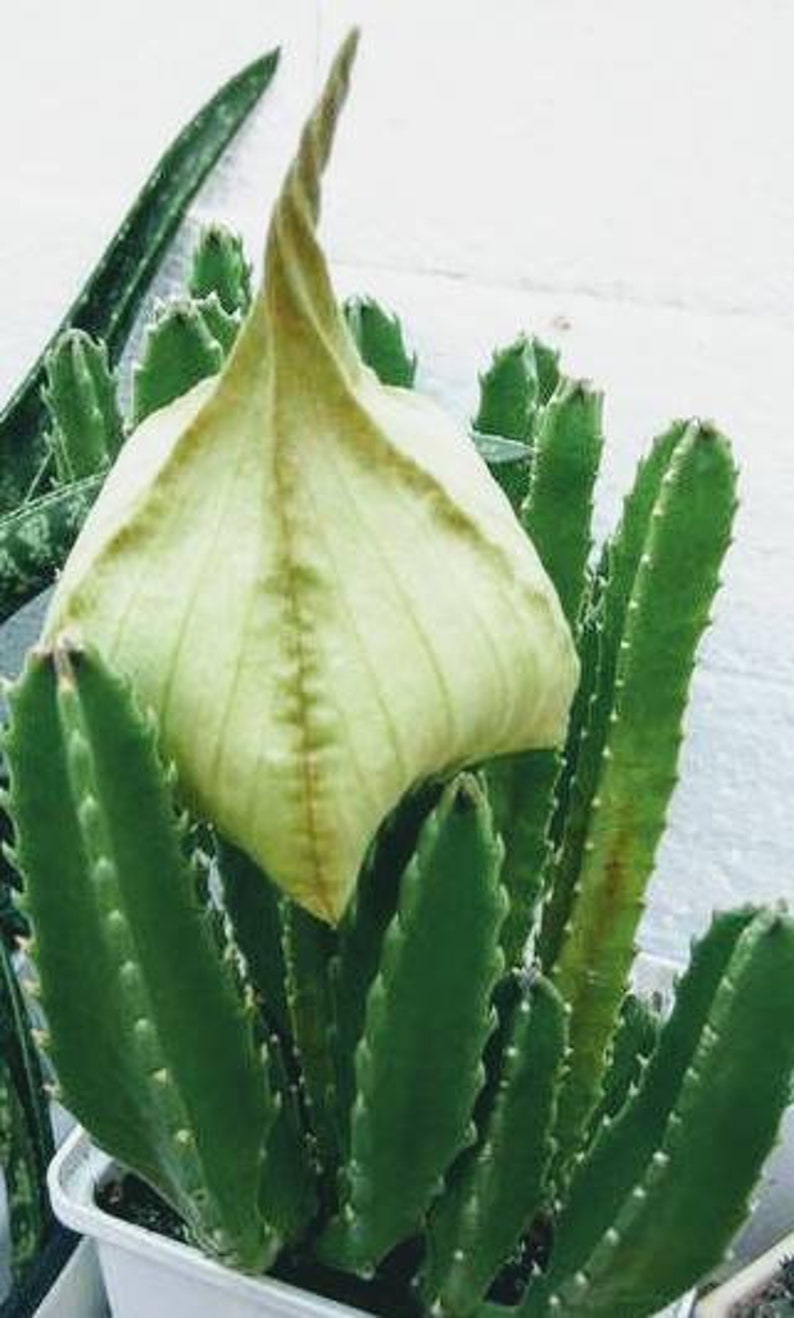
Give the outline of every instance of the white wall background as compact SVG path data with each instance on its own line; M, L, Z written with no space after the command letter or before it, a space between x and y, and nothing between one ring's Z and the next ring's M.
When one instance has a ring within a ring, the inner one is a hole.
M365 30L355 87L328 180L325 231L341 291L372 291L400 310L421 352L422 382L464 417L474 403L476 374L492 348L525 327L559 342L569 371L588 376L606 388L609 451L598 510L602 529L613 517L639 451L674 415L712 415L734 439L742 468L742 507L719 608L695 686L682 779L652 890L642 941L655 950L679 955L716 904L794 894L790 821L794 796L794 618L788 601L794 561L794 94L790 73L794 11L788 0L599 0L360 0L227 0L222 8L176 0L70 6L27 0L6 13L0 63L0 391L7 393L46 337L168 139L222 78L280 39L286 50L277 85L224 172L200 197L192 220L211 213L241 227L257 253L269 201L294 140L297 123L337 38L354 16ZM169 264L167 279L177 279L184 263L187 235Z

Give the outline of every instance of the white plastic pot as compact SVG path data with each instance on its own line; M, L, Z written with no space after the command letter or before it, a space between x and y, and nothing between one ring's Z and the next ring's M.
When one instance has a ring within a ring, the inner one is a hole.
M95 1193L114 1171L113 1161L93 1147L84 1132L75 1130L57 1154L50 1167L49 1185L54 1211L62 1222L92 1238L96 1244L113 1318L220 1318L306 1318L362 1318L361 1312L274 1280L248 1278L206 1258L195 1249L115 1218L96 1206ZM691 1311L691 1295L666 1309L661 1318L687 1318Z
M55 1215L65 1224L95 1240L113 1318L235 1318L354 1318L359 1312L276 1281L246 1277L203 1256L199 1251L118 1219L102 1211L95 1203L96 1188L108 1180L114 1169L113 1161L93 1147L84 1132L76 1129L57 1153L49 1170L49 1189Z
M78 1246L58 1276L54 1284L35 1312L35 1318L106 1318L109 1312L93 1240L84 1239Z

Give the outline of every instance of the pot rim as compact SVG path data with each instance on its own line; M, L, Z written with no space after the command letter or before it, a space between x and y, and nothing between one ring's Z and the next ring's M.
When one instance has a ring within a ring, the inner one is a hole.
M93 1144L87 1132L77 1125L55 1154L48 1172L48 1186L54 1212L62 1223L99 1242L105 1244L149 1260L157 1254L163 1266L214 1287L252 1300L268 1295L288 1300L294 1312L317 1318L319 1306L327 1318L368 1318L372 1316L314 1292L268 1277L249 1277L207 1257L197 1247L169 1239L141 1226L124 1221L105 1212L95 1203L95 1192L117 1168L116 1162ZM675 1315L679 1318L690 1313L694 1290L666 1308L657 1318Z
M237 1272L206 1256L194 1246L169 1239L143 1227L112 1216L95 1203L95 1190L106 1182L117 1166L114 1160L94 1145L86 1132L79 1126L74 1129L54 1156L48 1171L48 1187L54 1212L62 1223L97 1241L150 1260L155 1253L166 1268L197 1279L206 1285L252 1299L268 1295L288 1298L293 1310L317 1318L318 1304L329 1318L367 1318L361 1312L318 1294L266 1276L254 1277Z

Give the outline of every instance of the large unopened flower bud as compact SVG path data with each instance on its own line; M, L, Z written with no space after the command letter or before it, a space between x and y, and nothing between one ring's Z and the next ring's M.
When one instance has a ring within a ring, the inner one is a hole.
M507 502L461 427L422 394L382 385L360 361L338 308L316 232L320 184L355 48L355 36L342 47L317 110L308 123L271 221L262 284L223 372L147 418L129 439L65 568L47 624L49 636L68 626L125 673L160 720L163 739L193 805L308 909L333 922L342 914L374 830L408 788L431 774L502 752L553 745L562 738L578 670L574 648L553 588Z

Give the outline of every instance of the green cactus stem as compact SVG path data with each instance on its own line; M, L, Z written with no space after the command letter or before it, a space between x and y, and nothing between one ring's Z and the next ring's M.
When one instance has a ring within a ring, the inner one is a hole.
M580 632L581 679L573 709L563 768L557 788L559 830L552 820L551 833L560 848L550 880L549 902L545 908L539 946L542 963L548 971L558 957L583 862L592 805L596 792L616 694L615 681L632 589L650 533L652 518L673 453L686 433L686 423L678 422L656 439L648 456L640 463L632 490L625 500L620 525L615 535L607 542L590 588Z
M492 473L517 512L528 490L530 463L530 448L537 411L539 388L535 358L531 343L522 335L508 347L494 352L490 366L479 378L479 409L472 421L473 434L479 450L489 463ZM489 441L501 440L502 454L496 462L489 454ZM513 446L512 458L506 445Z
M522 334L510 345L493 353L491 364L479 378L480 399L477 413L472 423L476 432L528 443L532 436L533 422L539 395L539 385L536 360L531 342Z
M354 296L346 300L343 307L344 317L363 361L373 369L383 384L407 388L413 387L417 366L417 356L407 348L401 323L398 317L385 310L374 298Z
M538 385L538 393L539 403L545 407L553 396L562 378L559 366L560 355L559 350L553 348L537 337L533 335L531 342L535 363Z
M472 422L473 437L480 453L489 464L493 475L518 513L525 499L529 487L531 449L542 412L556 390L560 377L558 364L559 354L534 337L530 341L522 334L510 346L494 351L489 368L479 377L480 395L478 411Z
M293 902L285 899L283 906L283 946L288 1010L295 1049L302 1068L310 1114L310 1124L317 1142L319 1161L326 1175L333 1177L339 1165L342 1135L337 1086L338 1069L334 1049L337 1036L330 973L331 962L337 947L337 934L329 925L313 916Z
M429 1253L424 1289L428 1304L438 1303L442 1313L463 1316L474 1311L501 1267L544 1204L545 1176L552 1155L551 1132L559 1075L565 1052L565 1005L548 982L535 977L512 1004L509 1022L503 1032L496 1076L487 1113L474 1115L478 1128L478 1143L461 1155L431 1213L428 1227Z
M89 476L110 466L123 443L124 429L118 403L115 379L110 369L105 345L95 341L82 330L68 330L59 338L45 359L46 379L43 396L52 425L49 438L54 453L57 478L62 483Z
M230 317L247 312L251 302L251 267L245 256L241 237L215 222L203 229L193 256L189 278L189 291L194 299L202 300L216 294L223 311Z
M336 1059L339 1068L338 1089L345 1153L349 1154L349 1118L356 1092L355 1051L364 1029L367 995L379 969L384 936L397 911L401 878L416 849L421 829L431 809L437 804L441 786L435 782L409 794L381 827L362 867L352 902L339 927L337 948L330 966L335 1025L337 1034Z
M223 891L223 904L232 924L235 941L245 961L248 979L256 994L265 1017L283 1041L289 1037L290 1030L287 1001L286 974L283 945L283 896L246 854L219 837L215 848Z
M750 1194L788 1100L794 1045L790 1024L794 1007L794 922L775 912L737 912L719 919L696 952L691 969L679 988L676 1006L638 1090L614 1123L606 1126L574 1177L568 1200L557 1226L547 1275L531 1287L519 1315L528 1318L559 1312L591 1318L645 1318L679 1295L717 1261L746 1214Z
M417 853L403 876L398 912L386 935L379 973L369 992L364 1032L356 1053L358 1092L352 1115L351 1153L345 1168L342 1210L321 1238L318 1255L326 1262L360 1272L371 1268L397 1244L418 1231L433 1198L442 1190L445 1169L473 1136L469 1126L473 1104L485 1078L480 1056L492 1026L490 998L503 963L497 941L506 901L498 879L502 848L493 833L485 795L473 776L461 776L449 786L422 831Z
M224 357L230 352L239 332L242 321L242 317L238 314L228 314L221 305L218 294L212 293L206 297L195 301L195 306L201 316L208 331L221 348ZM208 370L206 374L213 373Z
M600 593L603 583L602 578L595 572L590 578L582 605L578 633L578 650L580 662L580 680L571 709L566 739L555 785L553 807L548 823L548 834L552 852L559 852L565 832L571 828L573 794L578 793L578 818L586 818L585 799L580 762L591 752L591 757L597 764L598 756L592 755L593 719L596 686L601 666L602 605ZM544 964L550 964L554 957L547 950L551 926L558 941L570 910L576 870L569 859L570 876L562 876L559 861L556 857L547 877L547 890L539 941ZM571 850L571 855L581 859L581 851ZM584 840L577 835L580 848ZM554 955L559 950L557 940Z
M88 477L49 492L0 517L0 623L51 583L75 541L102 483L102 474Z
M662 1142L669 1117L695 1053L739 939L756 917L752 907L719 915L695 949L688 969L678 988L673 1012L662 1030L657 1049L614 1120L605 1111L593 1146L580 1160L567 1195L556 1238L551 1277L576 1270L614 1220L622 1204L646 1170Z
M10 697L11 725L6 744L19 860L34 934L33 955L40 977L41 1000L50 1033L48 1048L68 1107L110 1153L148 1180L182 1216L203 1248L245 1269L260 1270L272 1261L280 1238L259 1212L260 1189L267 1176L265 1141L278 1111L260 1047L254 1043L254 1008L241 1005L231 976L221 967L184 858L170 793L155 749L153 728L140 716L127 688L90 655L60 643L55 650L34 652Z
M136 426L152 412L172 402L208 376L217 374L234 343L251 300L250 267L245 258L240 237L220 225L213 225L203 230L193 256L189 281L190 296L172 300L160 307L147 331L142 356L133 373L133 419Z
M180 133L161 158L111 242L47 347L51 347L65 329L78 328L106 344L111 366L118 362L144 297L160 265L164 253L196 191L271 82L279 59L275 50L247 66L219 89ZM48 459L46 440L47 418L41 392L45 377L46 348L0 414L0 513L14 509L26 497Z
M587 564L592 545L592 523L593 493L603 450L602 413L604 396L584 381L567 380L562 382L544 411L534 443L529 488L520 517L553 581L564 612L572 629L577 627L585 591Z
M602 639L612 646L602 654L602 664L615 661L614 695L589 810L576 896L552 978L572 1010L571 1027L572 1060L560 1102L558 1131L562 1166L572 1156L599 1095L608 1046L615 1029L633 955L634 938L676 774L682 722L697 645L708 620L722 559L728 546L736 500L734 468L727 443L711 427L692 422L674 448L649 517L649 527L627 603L621 640L609 635L607 621ZM609 620L609 580L605 588L605 620Z
M133 373L133 419L136 427L151 413L173 401L203 379L220 371L225 355L224 348L210 329L200 307L192 299L182 299L161 306L148 330L141 359Z
M605 1119L608 1124L622 1109L630 1094L638 1085L649 1059L657 1045L661 1022L659 1016L650 1005L633 994L627 994L621 1008L620 1021L611 1050L609 1064L603 1079L601 1099L591 1121L591 1133L597 1132Z
M554 585L571 627L576 627L585 593L587 562L591 547L592 498L603 445L601 424L602 396L582 382L563 381L543 414L534 442L527 493L520 516ZM503 946L509 965L519 960L530 934L545 878L550 849L549 824L561 761L558 751L534 751L505 757L488 765L488 782L494 805L496 823L506 847L503 877L510 899L510 911L503 930Z
M267 1140L267 1175L261 1186L260 1211L263 1218L272 1223L282 1239L292 1242L303 1238L317 1212L319 1203L318 1188L322 1169L316 1160L314 1143L307 1129L305 1106L299 1080L294 1073L292 1059L287 1059L281 1037L274 1033L268 1038L269 1077L271 1086L279 1101L276 1115Z

